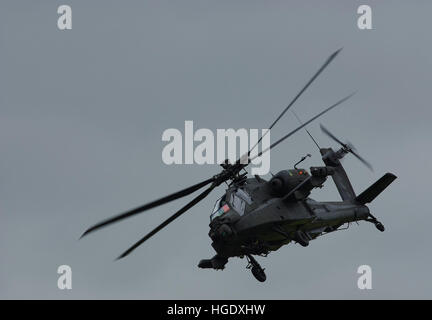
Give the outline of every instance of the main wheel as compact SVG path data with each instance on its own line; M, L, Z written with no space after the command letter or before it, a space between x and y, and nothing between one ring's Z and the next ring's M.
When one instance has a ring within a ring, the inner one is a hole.
M255 266L253 266L251 270L252 273L256 279L260 282L264 282L266 279L266 275L264 271L261 267Z
M296 230L295 239L293 239L301 245L301 246L305 247L309 245L309 239L308 237L303 231L299 230L297 232Z

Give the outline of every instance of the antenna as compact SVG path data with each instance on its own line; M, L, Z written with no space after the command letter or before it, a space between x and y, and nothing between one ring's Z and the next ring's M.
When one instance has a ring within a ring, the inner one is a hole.
M311 157L311 154L308 154L304 156L294 165L294 167L296 170L299 168L295 167L306 159L308 158L306 157Z
M313 137L309 131L308 131L306 127L305 126L305 130L316 146L317 146L318 150L320 150L320 148L317 142ZM291 110L294 115L297 119L302 126L303 124L301 120L294 111L295 110Z

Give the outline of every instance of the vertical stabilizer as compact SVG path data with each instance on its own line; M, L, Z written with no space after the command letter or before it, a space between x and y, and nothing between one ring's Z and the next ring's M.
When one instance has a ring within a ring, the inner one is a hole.
M354 190L344 169L341 163L332 148L321 148L320 151L324 163L328 166L333 167L335 172L332 176L332 178L342 199L342 200L346 201L355 199L356 197Z

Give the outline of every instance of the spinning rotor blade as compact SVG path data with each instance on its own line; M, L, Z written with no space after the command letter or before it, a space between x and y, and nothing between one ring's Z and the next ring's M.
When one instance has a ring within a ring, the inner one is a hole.
M332 139L340 144L346 151L351 153L369 169L372 171L373 171L373 169L372 165L357 153L354 151L354 147L349 143L344 143L337 138L326 128L321 124L320 123L320 127L323 132Z
M135 249L176 219L209 195L212 190L224 182L237 179L240 171L245 168L247 164L240 163L241 157L236 164L231 165L225 164L222 172L206 180L187 188L137 208L128 211L103 221L91 227L85 231L81 237L108 225L138 214L147 210L186 196L210 184L210 186L196 197L171 216L119 256L117 259L123 258L131 253ZM298 127L280 139L251 159L249 158L252 150L260 143L267 131L248 152L245 156L249 163L254 159L260 156L274 147L319 117L328 111L350 98L354 94L351 94L323 111ZM331 55L282 112L270 126L269 129L272 129L277 122L281 119L288 110L298 99L303 93L322 72L326 68L342 49L339 49ZM351 150L349 151L363 161L365 161Z
M161 205L169 202L186 196L192 193L213 182L215 178L211 178L204 181L182 190L167 196L144 205L128 211L103 221L91 227L84 232L81 238L88 234L101 228L124 219L133 216L142 212Z
M177 218L195 205L206 197L215 187L215 185L211 185L211 186L183 207L153 230L144 237L137 242L127 250L118 257L117 260L123 258L131 253L136 248L162 229Z
M271 130L273 127L288 110L297 100L310 85L321 73L331 62L338 54L342 49L341 47L340 49L336 51L328 58L327 59L321 67L306 84L294 98L283 111L270 126L269 129ZM248 156L249 156L252 150L259 144L262 139L267 133L269 131L267 131L248 152Z
M340 100L334 104L318 114L301 125L271 145L266 149L257 154L256 156L249 160L249 162L260 156L264 153L270 150L295 133L316 119L345 101L352 97L355 93L353 93L348 96Z
M372 171L373 171L373 168L371 164L362 157L355 152L351 149L350 152L360 161L369 169Z
M323 132L332 139L337 142L342 146L346 146L346 144L341 141L336 137L326 128L321 124L320 123L320 127Z

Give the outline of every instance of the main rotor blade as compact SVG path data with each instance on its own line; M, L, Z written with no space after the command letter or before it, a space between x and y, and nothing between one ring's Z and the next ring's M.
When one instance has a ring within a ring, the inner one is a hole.
M157 227L154 229L144 237L137 242L127 250L118 257L117 260L123 258L131 253L136 248L147 240L166 226L177 218L195 205L206 197L216 186L212 185L211 186L179 210L173 215L167 219Z
M341 141L335 136L325 127L323 126L325 125L320 124L320 127L323 132L332 139L337 142L342 146L343 146L347 145Z
M294 98L282 112L270 126L268 129L272 129L273 127L288 110L298 99L303 93L310 85L321 73L330 63L339 53L342 49L341 47L340 49L334 52L324 63L320 68L306 84L299 92ZM249 156L251 152L259 143L267 133L269 131L266 131L264 135L262 135L255 145L248 151L248 156Z
M264 153L270 150L295 133L316 119L345 101L352 97L355 93L353 93L348 96L340 100L334 104L318 114L301 125L274 143L251 159L250 159L249 163L255 159L256 158L260 156Z
M128 211L120 214L108 219L101 222L93 226L88 229L82 234L81 238L90 233L108 225L114 223L142 212L161 205L169 202L186 196L198 190L212 182L213 182L214 178L211 178L187 188L179 191L167 196L154 201L147 204Z

